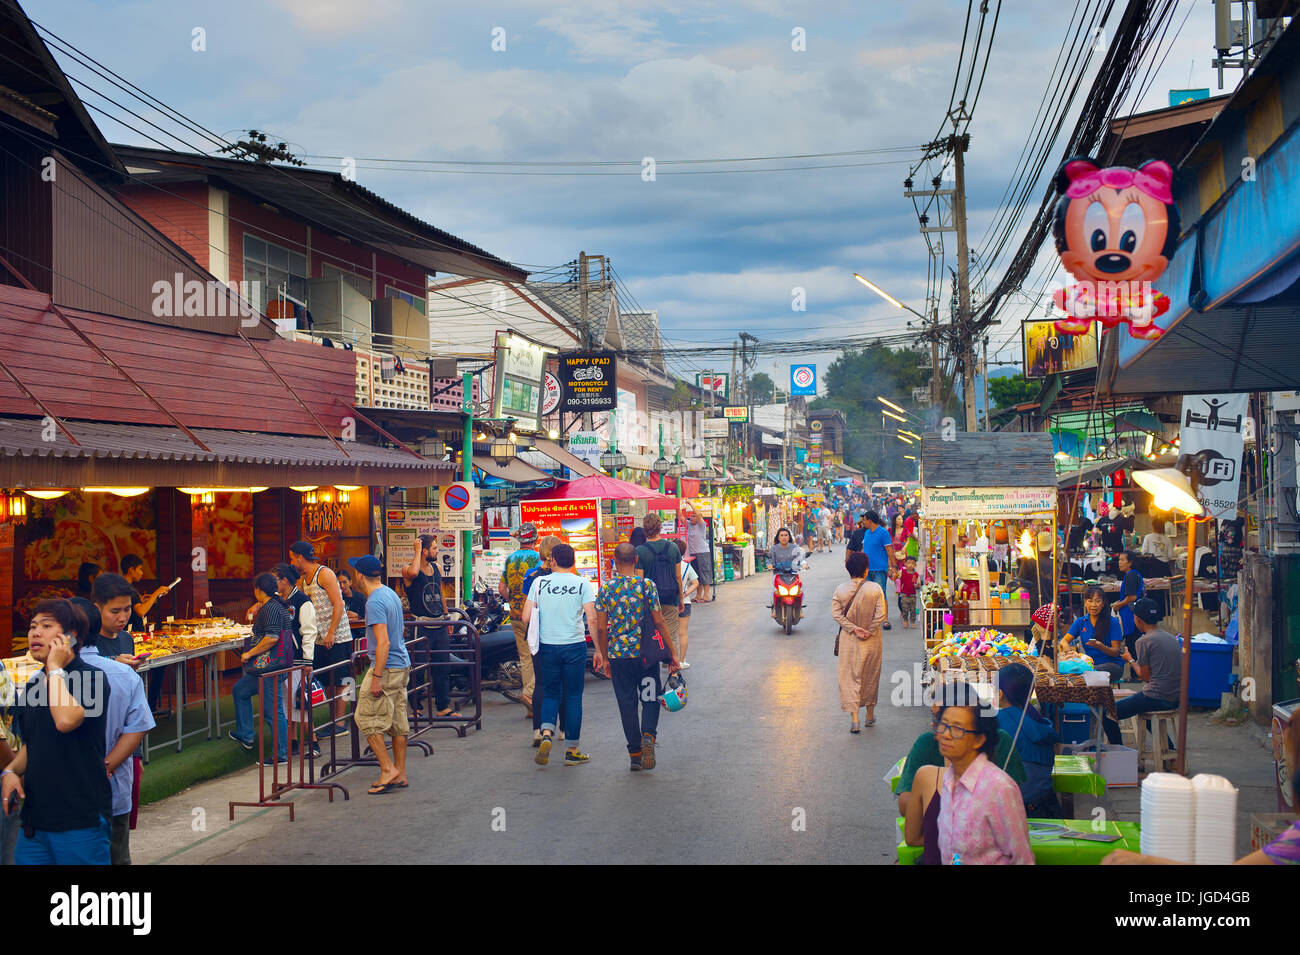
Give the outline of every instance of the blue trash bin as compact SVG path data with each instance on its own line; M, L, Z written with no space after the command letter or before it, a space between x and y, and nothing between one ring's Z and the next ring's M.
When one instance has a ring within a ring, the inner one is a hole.
M1188 689L1189 705L1219 708L1221 694L1231 690L1232 659L1234 647L1229 644L1200 643L1193 641L1191 645L1191 653Z

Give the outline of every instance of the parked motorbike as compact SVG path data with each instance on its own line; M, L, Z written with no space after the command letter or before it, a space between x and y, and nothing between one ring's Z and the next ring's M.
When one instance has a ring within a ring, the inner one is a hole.
M773 565L774 588L772 605L777 620L782 626L786 634L790 634L794 626L801 619L803 594L802 581L796 568L789 561Z
M470 621L480 633L489 633L500 629L508 619L510 611L509 603L501 599L497 593L486 585L479 577L474 580L473 598L467 609L467 615Z

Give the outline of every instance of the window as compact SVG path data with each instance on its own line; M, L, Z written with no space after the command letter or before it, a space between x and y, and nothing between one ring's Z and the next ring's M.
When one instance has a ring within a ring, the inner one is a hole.
M404 301L420 312L422 315L427 314L426 308L427 304L427 300L420 296L405 292L391 285L386 285L385 292L386 297L400 299Z
M294 252L251 234L244 234L244 279L248 282L260 282L259 310L265 311L268 301L274 301L282 285L288 295L303 303L307 298L307 260L304 254Z
M368 299L372 298L373 283L368 278L325 262L322 273L324 277L340 277L349 285Z

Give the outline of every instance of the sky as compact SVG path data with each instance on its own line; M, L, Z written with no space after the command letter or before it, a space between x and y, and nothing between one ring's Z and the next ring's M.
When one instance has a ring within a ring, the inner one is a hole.
M924 310L928 255L902 181L918 149L943 129L968 5L960 0L823 0L814 4L765 0L524 0L451 3L410 0L133 0L25 0L30 18L200 124L230 140L255 127L326 170L355 159L357 181L417 216L505 259L536 269L561 265L583 252L606 255L640 307L657 310L668 346L732 341L741 330L771 342L904 332L909 317L852 280L857 270L915 309ZM975 256L1004 195L1067 28L1073 4L1057 0L1004 0L970 134L967 170L969 234ZM1145 96L1128 105L1137 112L1167 105L1170 88L1218 87L1212 67L1213 9L1210 0L1180 0ZM152 146L143 131L177 149L212 148L197 136L167 138L78 84L84 100L132 123L133 131L91 109L110 141ZM396 168L367 159L626 163L618 166L557 167L489 167ZM1042 311L1027 304L991 333L990 360L1020 361L1019 318ZM715 165L666 161L839 153L852 156ZM788 382L789 357L763 356L758 368ZM58 56L69 76L109 89L80 65ZM132 108L173 132L178 127L132 102ZM722 356L678 366L728 368ZM836 353L828 351L803 358L826 366ZM653 181L641 173L647 156L656 162Z

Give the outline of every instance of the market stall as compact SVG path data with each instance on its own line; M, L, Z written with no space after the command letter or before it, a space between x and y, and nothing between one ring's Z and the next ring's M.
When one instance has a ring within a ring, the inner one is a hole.
M982 630L996 634L987 643L1028 642L1033 609L1031 597L1019 584L1022 563L1039 559L1036 533L1030 528L1041 522L1051 522L1054 536L1057 491L1051 436L1044 434L959 433L948 440L935 433L924 435L922 447L922 551L926 566L926 583L922 593L924 654L928 665L945 641L952 648L954 636ZM1053 548L1053 582L1057 578Z

